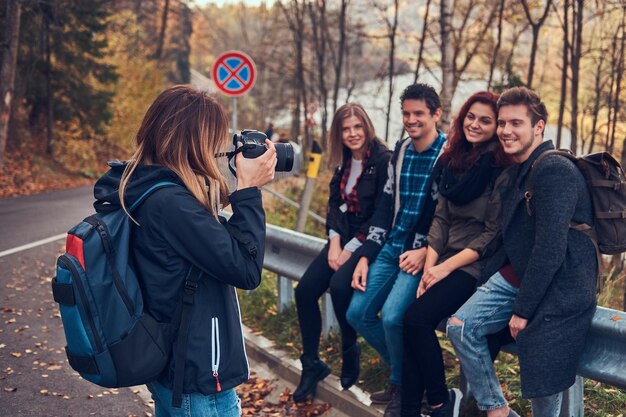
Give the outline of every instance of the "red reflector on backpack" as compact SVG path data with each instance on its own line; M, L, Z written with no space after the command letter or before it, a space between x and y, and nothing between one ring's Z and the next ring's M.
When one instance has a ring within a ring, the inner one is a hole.
M66 243L66 252L71 255L75 257L80 263L83 269L85 269L84 257L83 250L83 240L76 236L68 233Z

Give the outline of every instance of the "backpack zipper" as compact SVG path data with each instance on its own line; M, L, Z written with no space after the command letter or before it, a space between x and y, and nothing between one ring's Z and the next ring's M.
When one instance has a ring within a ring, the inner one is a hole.
M212 341L211 358L213 375L216 380L216 384L217 392L221 392L221 387L218 375L218 371L220 359L220 354L219 331L219 322L217 317L212 317Z
M74 283L75 283L78 290L81 298L84 302L89 303L80 275L77 269L71 261L66 255L62 255L59 259L60 264L61 263L71 271ZM90 310L87 308L83 309L95 343L98 350L97 353L101 353L104 349L102 343L96 330L95 322Z

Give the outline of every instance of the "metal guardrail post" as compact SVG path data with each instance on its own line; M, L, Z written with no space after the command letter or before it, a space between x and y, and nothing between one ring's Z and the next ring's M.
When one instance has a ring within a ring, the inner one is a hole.
M278 298L277 302L278 306L278 312L283 313L292 306L293 298L293 281L279 274L277 277L278 294Z
M559 417L584 417L584 381L581 376L577 376L574 385L569 388L568 390L563 393L563 401Z
M338 330L338 323L335 315L331 297L329 293L325 293L322 298L322 311L321 309L322 317L322 336L325 341L328 337L331 330Z

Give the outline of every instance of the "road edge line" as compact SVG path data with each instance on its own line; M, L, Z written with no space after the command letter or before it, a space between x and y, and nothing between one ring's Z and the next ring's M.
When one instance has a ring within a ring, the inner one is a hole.
M26 250L30 249L49 243L66 238L66 232L61 234L57 235L40 240L16 247L0 252L0 258Z

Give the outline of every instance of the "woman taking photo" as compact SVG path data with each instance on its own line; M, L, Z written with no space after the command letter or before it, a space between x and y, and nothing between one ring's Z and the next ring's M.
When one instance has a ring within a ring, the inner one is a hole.
M345 316L352 294L351 282L353 271L359 258L353 255L365 239L373 213L387 177L386 172L391 153L376 136L371 120L360 104L348 103L339 108L335 114L330 128L328 145L331 167L337 167L331 180L326 227L329 239L327 244L303 275L295 291L298 315L303 347L301 380L293 395L294 401L298 402L313 398L318 383L330 373L330 369L318 356L321 327L321 316L318 304L319 298L330 288L333 305L342 336L342 369L340 378L342 387L346 390L356 382L360 371L360 351L355 330L347 323Z
M123 207L136 223L131 232L131 260L141 285L146 311L161 323L176 323L177 314L192 271L200 271L189 323L188 337L182 342L187 344L181 356L170 355L169 364L159 377L147 385L155 402L156 416L233 417L240 415L240 403L234 388L249 378L235 288L254 289L260 284L264 250L265 219L259 187L273 179L276 155L273 143L266 141L268 150L256 159L246 159L239 153L236 158L237 188L230 196L218 166L218 158L228 145L228 119L220 104L205 93L188 86L174 86L161 93L147 111L136 138L137 148L129 163L113 163L110 170L96 183L95 198L114 207ZM154 191L131 213L129 207L145 192L159 182L170 182L175 184ZM226 224L219 222L218 212L227 201L231 205L233 214ZM173 396L181 402L182 408L173 407ZM174 381L182 365L184 378Z
M442 353L435 331L440 322L455 312L473 293L484 265L492 253L500 235L500 186L505 176L498 176L508 161L496 137L497 117L496 103L498 96L489 92L478 92L470 97L464 104L453 122L446 146L439 160L438 188L439 194L435 215L428 236L429 244L423 274L416 294L417 298L407 311L404 318L404 347L401 416L420 416L422 399L425 390L430 408L428 413L431 417L448 416L458 416L461 393L457 388L449 391L446 385Z

